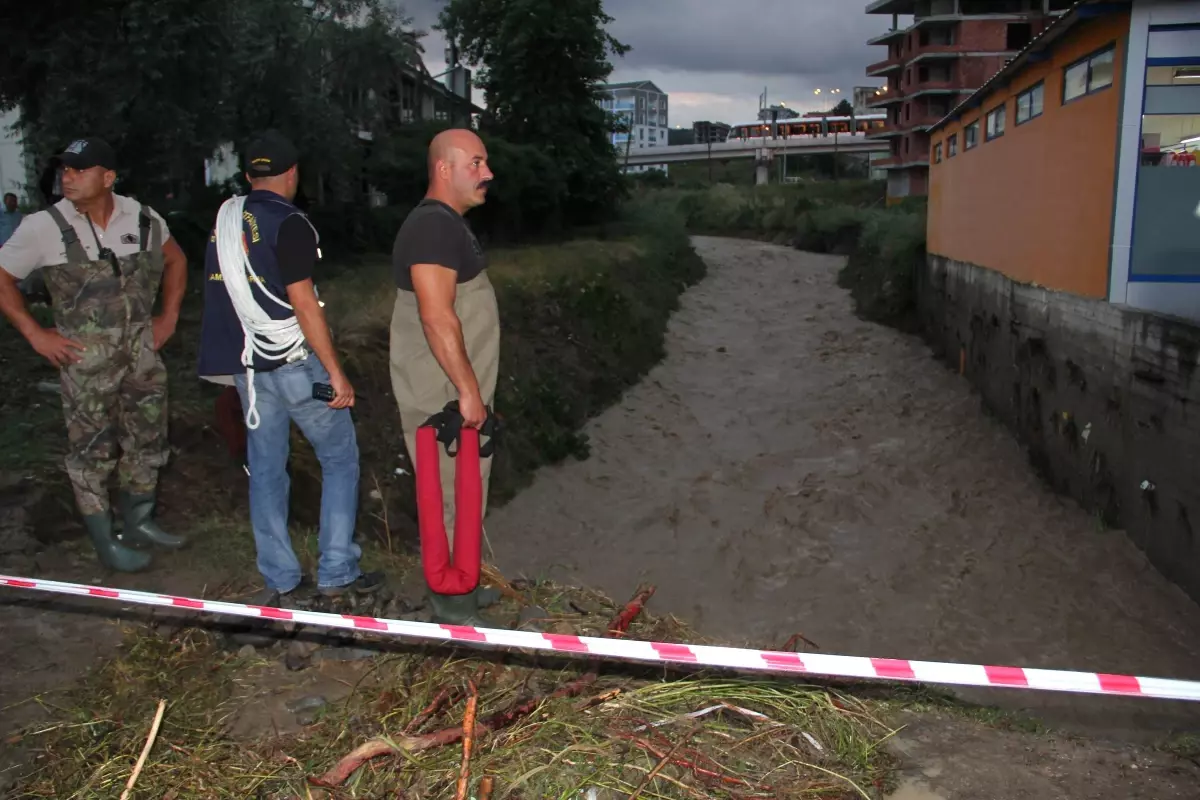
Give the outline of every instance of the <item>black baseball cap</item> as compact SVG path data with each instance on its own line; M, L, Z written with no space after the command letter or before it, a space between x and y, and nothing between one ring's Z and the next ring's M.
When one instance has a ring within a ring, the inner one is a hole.
M110 170L116 170L116 158L114 149L104 140L95 137L77 139L69 144L57 157L61 163L74 169L86 169L98 166Z
M248 144L245 155L245 170L251 178L258 177L268 177L282 174L298 162L299 153L293 143L276 129L263 131Z

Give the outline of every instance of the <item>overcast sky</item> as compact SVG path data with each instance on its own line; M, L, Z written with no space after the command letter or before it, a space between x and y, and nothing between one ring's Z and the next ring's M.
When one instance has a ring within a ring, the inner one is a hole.
M605 12L614 20L608 28L617 39L633 48L622 58L614 58L613 82L649 79L670 96L670 126L690 127L694 120L718 120L733 124L755 118L759 96L766 87L770 103L783 102L804 111L827 109L836 103L820 99L836 88L849 98L853 86L884 84L866 77L865 66L887 57L884 46L867 46L866 40L889 29L891 17L865 14L866 0L604 0ZM443 0L403 0L403 5L417 27L430 32L423 40L426 66L436 75L445 68L443 37L432 29ZM482 103L482 93L476 88L476 102ZM822 88L821 98L813 93Z

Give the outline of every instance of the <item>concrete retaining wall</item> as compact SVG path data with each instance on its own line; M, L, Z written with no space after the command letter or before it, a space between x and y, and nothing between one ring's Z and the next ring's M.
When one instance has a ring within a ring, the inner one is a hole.
M1200 347L1200 328L1190 323L1014 282L998 272L932 255L918 282L919 310L927 338L937 351L979 389L986 404L1026 446L1031 463L1055 489L1076 499L1104 525L1124 528L1161 571L1200 603L1200 548L1194 528L1200 525L1200 378L1196 377Z

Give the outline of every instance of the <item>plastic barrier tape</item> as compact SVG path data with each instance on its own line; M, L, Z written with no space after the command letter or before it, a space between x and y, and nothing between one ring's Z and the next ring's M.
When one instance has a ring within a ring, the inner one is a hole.
M775 652L729 647L615 639L448 625L267 607L0 575L0 586L138 604L178 608L209 613L302 623L323 627L361 630L416 639L465 642L499 648L524 648L639 662L664 662L771 673L789 673L949 685L989 687L1200 701L1200 681L1190 681L1087 672L862 657L814 653Z

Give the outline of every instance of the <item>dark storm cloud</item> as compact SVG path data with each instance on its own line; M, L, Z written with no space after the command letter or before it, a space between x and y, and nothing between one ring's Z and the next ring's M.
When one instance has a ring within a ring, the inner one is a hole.
M765 76L826 75L848 72L860 74L875 50L866 44L867 39L887 29L890 18L864 14L866 3L861 0L624 0L606 0L605 9L614 20L608 28L615 37L633 48L620 62L625 69L646 68L695 72L732 72Z
M771 102L782 101L806 111L830 108L829 90L838 87L846 98L855 85L879 85L864 75L866 65L885 58L884 47L866 45L867 40L889 28L891 17L865 14L866 0L605 0L605 11L613 20L608 29L620 41L633 48L622 58L614 58L612 81L651 80L671 96L671 125L689 126L696 119L718 119L731 122L754 118L759 94L766 88ZM427 67L436 74L443 69L444 42L439 32L431 30L443 0L403 0L403 7L417 27L430 32L423 40Z

